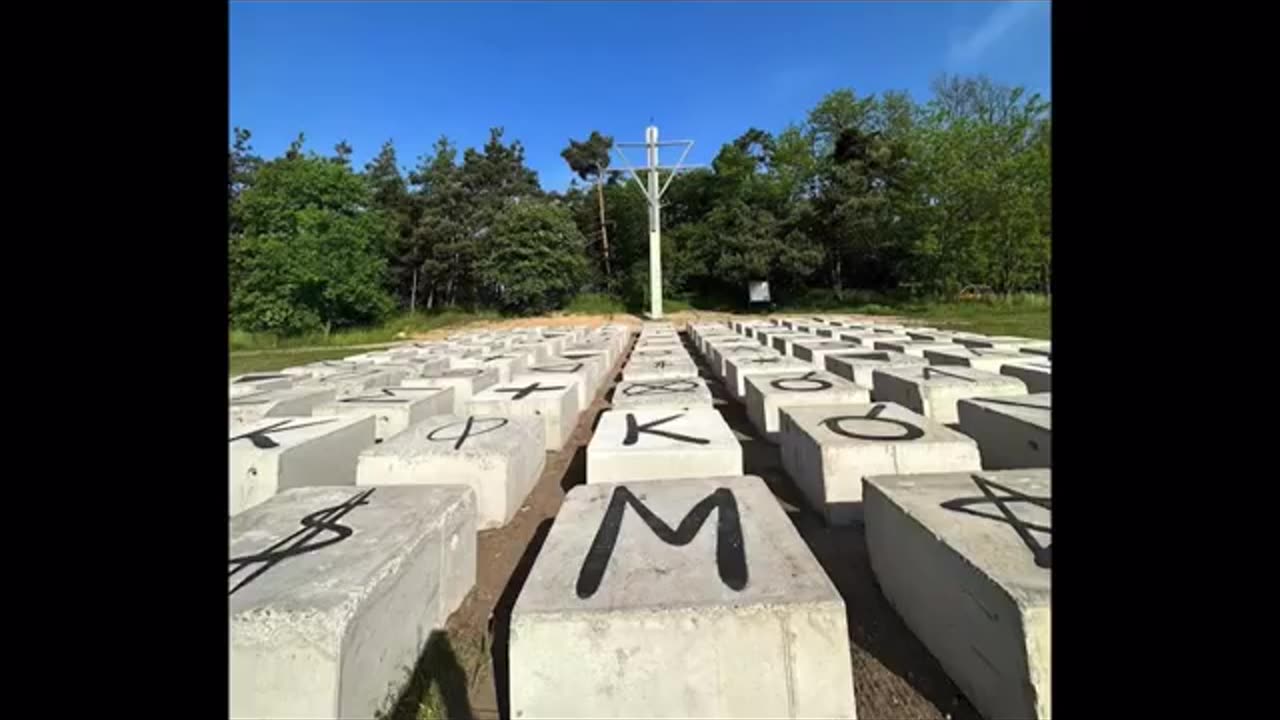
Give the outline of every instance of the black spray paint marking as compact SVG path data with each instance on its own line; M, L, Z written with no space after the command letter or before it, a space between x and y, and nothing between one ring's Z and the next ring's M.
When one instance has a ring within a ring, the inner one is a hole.
M885 408L884 404L876 404L866 416L847 415L828 418L820 423L835 434L854 439L885 441L908 441L917 439L925 435L923 430L907 422L893 418L879 417ZM871 421L895 425L902 430L902 434L895 436L870 435L853 431L841 426L843 422L854 421Z
M652 395L677 394L690 392L698 388L698 383L690 380L671 380L667 381L634 382L622 390L622 395L629 397Z
M359 506L369 504L368 499L375 490L370 489L348 499L342 504L311 513L301 519L302 529L283 539L261 552L230 559L229 563L232 567L229 573L229 578L253 564L262 562L262 566L248 575L229 591L230 596L283 560L295 556L315 551L342 541L353 534L353 530L338 523L341 518ZM311 544L322 532L333 532L333 536Z
M669 431L652 429L673 420L682 417L686 414L680 413L642 424L638 424L634 414L626 413L626 434L622 444L627 447L638 443L640 433L647 433L693 444L704 445L711 443L708 439L693 437Z
M684 546L691 542L702 527L713 509L718 510L716 537L716 560L719 577L725 585L736 591L741 591L747 585L748 577L744 543L736 500L732 492L726 488L717 489L690 509L674 530L658 517L625 486L619 486L614 491L602 522L582 564L576 585L577 596L582 599L590 598L598 590L615 547L626 508L629 504L652 532L665 543L675 546Z
M254 430L250 432L231 437L228 442L234 442L241 439L247 439L258 449L270 449L280 446L268 435L276 433L299 429L310 426L334 422L334 419L315 420L290 426L286 426L293 420L287 418L266 427Z
M473 416L469 416L465 422L452 423L437 428L428 433L427 437L428 441L445 441L456 440L453 450L459 450L468 437L486 434L495 431L508 424L508 420L504 418L482 418L478 420ZM461 431L456 435L436 435L442 431L459 426L463 426ZM481 425L481 429L475 428Z
M544 387L540 386L540 382L535 382L522 388L504 388L496 389L495 392L509 392L514 393L512 400L520 400L535 392L562 390L568 386L550 386Z
M780 390L794 392L815 392L832 388L833 384L827 380L812 377L816 371L809 371L799 377L781 377L770 381L770 386ZM801 384L797 387L791 385L794 384Z
M971 477L983 495L982 497L958 498L941 503L942 508L1000 522L1010 525L1032 553L1035 564L1039 567L1051 569L1051 544L1041 546L1030 531L1034 530L1051 535L1051 527L1034 524L1020 518L1009 509L1008 505L1015 502L1028 503L1051 511L1051 498L1032 496L1002 485L974 473ZM970 505L995 505L1001 515L997 516L982 513L969 509ZM996 495L992 488L1001 491L1004 495Z

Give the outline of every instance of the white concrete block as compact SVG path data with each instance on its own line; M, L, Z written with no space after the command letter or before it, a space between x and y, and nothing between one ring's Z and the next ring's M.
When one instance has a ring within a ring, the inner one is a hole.
M912 341L937 342L954 342L954 337L958 334L954 331L940 330L930 328L909 328L904 332Z
M557 361L528 368L527 373L531 375L542 377L545 382L573 382L578 394L577 406L580 412L590 406L594 400L597 389L593 368L583 361L578 361L556 358Z
M233 515L267 500L280 491L300 486L354 485L357 458L360 452L375 443L375 424L372 417L271 417L244 423L233 423L230 429L229 448L230 471L229 484L229 513Z
M612 410L602 413L587 449L587 483L646 481L679 477L710 477L742 474L742 449L733 432L717 410L704 406L688 408L656 407Z
M735 477L648 481L634 484L593 484L571 488L512 611L509 657L511 718L795 718L856 716L844 602L771 493L758 477Z
M623 352L612 343L605 341L598 342L586 342L569 344L558 354L562 357L570 357L581 354L594 353L604 353L606 358L605 365L610 368L614 365Z
M363 486L394 485L467 485L476 494L478 528L482 530L506 525L521 507L545 467L545 425L539 417L521 417L436 415L425 419L395 437L360 454L356 474L356 484Z
M670 361L664 360L645 361L641 360L632 360L623 368L622 375L624 381L632 382L639 381L658 380L698 376L697 368L691 360Z
M802 372L813 369L812 364L779 354L761 357L725 355L725 374L724 379L726 388L732 391L737 399L744 400L746 391L745 378L751 375L763 375L793 372Z
M307 488L288 491L231 519L229 590L230 634L230 712L232 718L367 718L387 710L405 684L433 629L441 629L476 581L476 535L474 494L466 487L381 487L377 488Z
M1023 381L1030 393L1046 393L1051 392L1051 360L1046 357L1042 359L1023 360L1004 364L999 371L1002 374L1017 378ZM1026 353L1021 356L1027 358Z
M463 368L449 369L426 374L422 378L403 380L400 386L405 388L426 387L449 387L453 392L453 414L462 414L473 395L498 383L498 371L495 366L485 368Z
M526 357L526 366L531 366L547 362L553 356L551 343L542 341L532 342L521 342L513 343L508 347L508 351L514 353L523 353Z
M818 339L817 336L807 332L797 332L770 335L770 347L784 355L794 357L793 346L796 341L813 341Z
M612 407L617 410L663 407L688 408L697 407L713 408L713 397L704 380L698 377L687 377L674 379L632 382L623 381L614 388L611 400Z
M329 388L335 391L338 399L361 394L369 390L396 385L406 378L408 373L398 368L385 368L378 366L371 366L370 368L353 372L335 374L317 378L313 378L297 384L296 388Z
M798 406L859 404L870 403L870 390L827 372L810 368L804 371L780 374L750 375L746 377L745 404L748 418L760 433L769 440L777 443L779 427L779 407Z
M726 377L727 371L727 358L732 357L771 357L784 358L782 354L772 349L748 340L746 345L711 345L708 359L708 363L714 375L722 379Z
M269 417L310 416L316 407L334 401L337 396L336 390L332 388L303 386L279 390L270 390L233 397L229 402L229 420L233 423L246 423Z
M954 345L950 348L938 350L924 350L924 357L933 366L964 366L995 373L1000 373L1003 366L1015 362L1024 362L1030 359L1026 354L1016 352L964 347L959 345Z
M303 379L309 376L278 373L252 373L231 377L229 381L230 392L229 396L233 398L270 390L286 389L292 387L296 381Z
M575 428L579 411L578 402L578 389L573 381L550 380L544 376L524 374L515 376L510 384L501 383L473 395L467 406L467 414L482 415L540 417L545 424L545 451L557 452L564 446Z
M1025 384L1015 378L965 367L950 366L945 368L933 367L898 367L878 368L873 371L874 390L878 401L894 402L943 424L953 424L958 422L956 402L962 398L985 397L1002 397L1027 394Z
M950 342L933 342L893 339L889 340L878 339L873 342L874 349L887 350L924 358L925 351L932 350L948 350L957 349L957 344Z
M865 479L864 506L867 544L872 568L885 597L983 717L991 718L1048 718L1051 705L1050 617L1051 601L1051 478L1048 470L877 476Z
M825 370L864 387L871 388L872 400L878 400L874 387L872 373L874 369L899 366L917 366L922 367L928 364L926 359L885 350L864 349L849 352L827 355L825 359Z
M844 352L856 352L864 349L862 346L844 341L825 339L793 342L792 355L798 359L811 363L818 369L825 369L825 358L829 355Z
M524 373L526 369L526 360L524 354L515 354L503 351L457 361L452 366L458 368L492 367L498 371L498 383L509 383L512 377Z
M957 402L960 428L964 433L975 439L981 451L984 468L992 469L1051 468L1051 393L1045 392L1020 396L963 399Z
M382 388L359 395L341 399L335 402L317 407L313 412L313 416L372 416L375 420L375 439L380 443L408 429L411 425L431 416L451 413L453 406L453 389L448 387L436 386L432 387L406 387Z
M958 335L954 337L955 342L967 347L1017 351L1021 347L1038 344L1042 342L1034 339L1015 336L992 336L970 335Z
M692 359L687 351L679 345L671 346L651 346L647 348L638 347L633 350L629 358L629 363L659 361L676 362L681 361L692 362Z
M862 520L862 479L869 475L981 470L982 466L978 445L972 438L893 403L876 403L817 407L788 406L780 410L780 444L782 465L816 511L823 515L830 525L848 525Z
M1019 347L1019 351L1023 353L1049 358L1051 357L1051 342L1045 341L1021 346Z
M580 363L584 364L588 372L592 388L592 395L599 391L608 378L608 373L612 366L609 361L609 355L603 350L595 351L567 351L562 354L553 356L552 361L557 362Z

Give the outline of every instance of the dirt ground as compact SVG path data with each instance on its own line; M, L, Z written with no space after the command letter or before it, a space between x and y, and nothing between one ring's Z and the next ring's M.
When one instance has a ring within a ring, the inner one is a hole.
M432 638L410 686L390 717L397 719L437 717L491 719L508 718L506 690L506 638L510 612L567 490L585 482L586 448L599 414L610 406L605 400L619 377L625 354L561 451L549 455L543 475L513 520L503 528L479 533L477 585L448 622L446 630ZM927 651L906 628L881 593L870 568L862 527L832 529L806 507L797 489L781 467L778 447L760 438L746 418L745 408L713 377L701 355L685 336L686 346L712 390L715 403L743 444L745 473L763 477L845 600L858 717L865 720L928 719L960 720L980 717ZM601 324L627 321L621 316L590 318L575 316L560 322L544 318L524 324ZM696 321L710 319L704 313Z

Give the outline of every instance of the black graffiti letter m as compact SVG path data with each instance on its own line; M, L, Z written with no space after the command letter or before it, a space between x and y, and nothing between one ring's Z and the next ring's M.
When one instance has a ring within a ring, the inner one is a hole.
M719 577L725 585L738 592L746 586L748 576L743 539L736 498L728 488L719 488L697 503L684 517L674 530L655 514L625 486L618 486L614 491L604 517L580 570L576 587L578 598L585 599L591 597L598 590L615 547L627 505L631 506L651 531L667 544L678 546L687 545L697 535L713 509L717 511L716 560Z

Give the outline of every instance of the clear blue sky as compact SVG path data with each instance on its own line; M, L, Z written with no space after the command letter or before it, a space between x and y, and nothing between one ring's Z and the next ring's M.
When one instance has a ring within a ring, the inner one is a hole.
M356 167L363 167L386 139L394 139L401 167L411 167L442 133L463 148L483 145L491 126L505 126L505 140L520 139L544 189L564 189L572 176L558 154L570 137L582 138L595 128L622 141L640 141L651 117L666 139L693 139L696 143L687 162L709 163L721 145L753 126L773 132L798 121L830 90L851 86L860 96L890 89L905 90L918 100L927 99L930 81L940 73L985 74L1050 96L1050 15L1048 2L959 3L889 2L468 2L378 3L231 2L229 125L250 128L258 155L279 156L300 130L306 133L306 148L327 154L344 137L353 147ZM642 154L627 153L633 164L643 161Z

